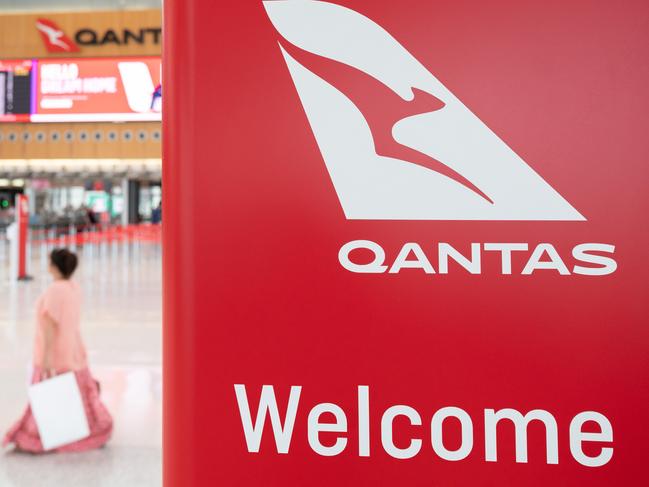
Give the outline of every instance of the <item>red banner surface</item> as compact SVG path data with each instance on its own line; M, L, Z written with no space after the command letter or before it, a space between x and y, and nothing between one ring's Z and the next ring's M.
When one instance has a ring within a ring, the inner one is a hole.
M600 486L644 484L649 395L647 270L649 143L646 133L649 39L647 2L446 2L358 0L334 3L307 0L222 2L165 1L164 183L165 187L165 483L166 487L221 485Z

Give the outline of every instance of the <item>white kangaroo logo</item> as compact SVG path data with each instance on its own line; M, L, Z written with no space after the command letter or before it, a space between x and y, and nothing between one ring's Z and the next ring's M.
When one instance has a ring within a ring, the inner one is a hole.
M60 39L64 36L64 32L53 28L40 22L36 22L36 26L38 30L42 32L47 36L50 43L68 51L70 50L70 46L66 43Z
M308 0L279 0L262 2L271 21L281 37L280 49L294 83L347 219L394 220L586 220L583 216L533 170L388 32L368 18L348 8L322 1ZM398 144L435 159L475 186L478 192L435 170L414 163L401 156L388 157L376 153L376 142L366 117L345 93L301 64L281 46L285 41L303 51L347 65L370 76L407 102L414 100L416 89L443 101L443 108L404 117L393 124L390 134Z

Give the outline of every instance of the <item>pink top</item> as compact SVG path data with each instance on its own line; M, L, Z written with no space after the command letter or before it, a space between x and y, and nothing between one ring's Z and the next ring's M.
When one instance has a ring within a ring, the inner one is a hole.
M56 323L51 336L52 344L49 367L59 372L80 370L87 367L86 351L80 333L80 320L81 292L77 283L70 280L55 280L46 290L37 301L37 325L34 348L34 366L44 367L45 327L48 322L45 318L46 314Z

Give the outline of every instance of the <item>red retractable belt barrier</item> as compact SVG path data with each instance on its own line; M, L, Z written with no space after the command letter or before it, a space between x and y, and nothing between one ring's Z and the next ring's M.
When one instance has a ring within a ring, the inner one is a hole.
M516 2L344 0L334 3L309 0L224 2L169 0L165 2L164 197L165 443L164 474L166 487L222 485L306 486L638 485L644 483L649 394L647 275L649 140L646 135L649 40L647 2Z

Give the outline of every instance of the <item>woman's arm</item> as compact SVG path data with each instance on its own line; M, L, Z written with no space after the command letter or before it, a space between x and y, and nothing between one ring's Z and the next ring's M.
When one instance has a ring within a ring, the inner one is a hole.
M43 363L43 372L48 375L51 375L51 363L52 365L51 357L55 333L56 333L58 324L50 315L48 312L44 312L43 315L44 340Z

